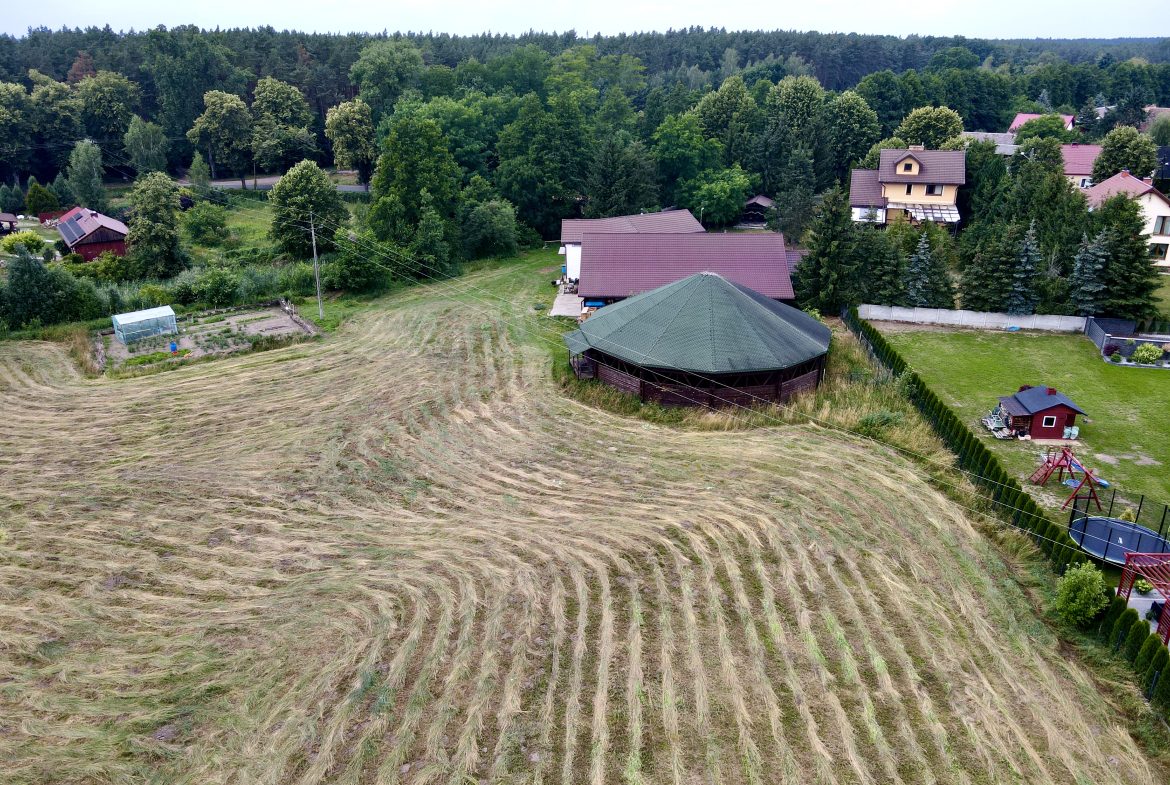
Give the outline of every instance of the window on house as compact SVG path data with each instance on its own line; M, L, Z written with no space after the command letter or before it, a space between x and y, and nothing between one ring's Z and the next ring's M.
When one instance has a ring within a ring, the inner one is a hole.
M905 162L903 165L903 172L911 172L913 169L913 164L910 162Z
M912 184L907 183L906 186L905 194L907 195L911 195L912 193Z
M1042 428L1054 428L1056 425L1056 416L1045 416L1042 420Z
M941 196L943 193L943 186L940 184L928 184L926 187L926 195L935 196Z
M1170 235L1170 216L1158 216L1155 221L1153 234L1158 235Z
M1149 245L1149 255L1152 260L1167 260L1167 251L1170 246L1170 244L1159 243Z

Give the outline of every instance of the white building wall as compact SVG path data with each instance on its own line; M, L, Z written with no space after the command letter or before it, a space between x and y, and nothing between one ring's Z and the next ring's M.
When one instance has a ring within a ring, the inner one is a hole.
M564 247L566 251L566 274L569 279L576 280L580 278L581 253L581 244L576 244L566 243Z
M1147 193L1141 196L1138 201L1145 218L1144 234L1149 235L1149 245L1170 245L1170 234L1164 233L1160 235L1154 234L1157 218L1170 216L1170 206L1163 200L1152 194ZM1151 262L1160 267L1170 267L1170 251L1166 251L1161 258L1151 257Z

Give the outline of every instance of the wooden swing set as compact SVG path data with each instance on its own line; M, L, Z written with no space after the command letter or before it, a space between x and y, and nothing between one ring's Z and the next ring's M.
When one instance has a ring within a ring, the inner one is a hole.
M1087 510L1090 501L1096 505L1098 511L1103 510L1097 491L1099 480L1092 469L1085 468L1078 460L1070 447L1063 446L1058 448L1050 447L1042 456L1042 462L1030 478L1031 483L1044 486L1053 474L1057 475L1058 482L1064 483L1066 471L1069 478L1078 481L1072 492L1061 507L1062 510L1079 501L1085 501L1084 509Z

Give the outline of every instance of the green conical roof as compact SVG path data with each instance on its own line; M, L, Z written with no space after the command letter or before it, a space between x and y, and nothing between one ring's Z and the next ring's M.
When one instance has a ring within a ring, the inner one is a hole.
M630 363L646 367L681 370L701 374L747 373L783 369L827 353L830 340L830 329L801 311L712 273L698 273L598 310L576 330L564 336L571 352L581 353L588 347Z

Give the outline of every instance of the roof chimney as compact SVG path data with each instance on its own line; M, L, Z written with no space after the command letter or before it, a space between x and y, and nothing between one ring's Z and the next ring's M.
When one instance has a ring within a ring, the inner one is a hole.
M922 145L909 145L907 150L914 151L924 151L926 146Z
M1056 389L1052 387L1048 387L1047 390L1047 394L1048 396L1052 396L1057 394L1057 390Z

